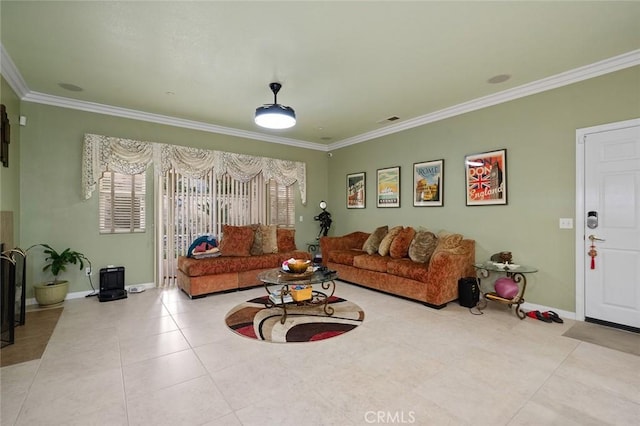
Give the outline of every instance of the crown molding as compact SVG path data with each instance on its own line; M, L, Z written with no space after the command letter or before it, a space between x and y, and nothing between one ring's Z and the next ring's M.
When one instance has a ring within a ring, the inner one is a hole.
M565 72L497 93L479 98L428 114L387 126L381 129L365 133L330 144L328 150L334 150L413 128L484 108L557 88L634 66L640 65L640 48L614 57Z
M21 99L24 101L96 113L172 126L207 132L280 144L315 150L326 151L328 146L322 144L275 136L215 125L207 123L179 118L136 110L85 101L78 100L36 92L30 92Z
M2 44L0 42L0 72L9 85L21 100L26 94L30 93L28 87L14 63Z
M38 103L137 120L255 140L326 152L371 140L495 105L582 81L634 66L640 65L640 49L636 50L513 88L466 102L428 114L403 121L374 131L368 132L327 145L307 141L276 136L226 127L168 116L51 95L30 91L26 83L1 43L0 44L0 70L10 86L23 101Z

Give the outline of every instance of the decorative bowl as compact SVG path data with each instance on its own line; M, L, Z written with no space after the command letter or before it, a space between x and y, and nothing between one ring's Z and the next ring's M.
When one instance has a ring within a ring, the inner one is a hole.
M303 273L307 270L311 263L311 260L297 259L292 260L294 261L290 260L286 263L288 267L290 272L299 274Z

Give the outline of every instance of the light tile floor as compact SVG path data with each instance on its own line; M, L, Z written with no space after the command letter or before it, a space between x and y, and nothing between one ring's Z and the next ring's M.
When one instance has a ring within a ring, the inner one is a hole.
M226 328L223 317L235 305L264 292L256 289L191 300L176 289L152 289L119 301L101 303L92 298L66 301L64 310L42 359L1 368L1 425L355 425L384 424L453 425L606 425L637 425L640 418L640 357L561 336L573 321L552 325L528 318L519 320L503 305L490 304L483 315L474 316L454 302L440 312L413 302L341 283L336 294L362 306L367 314L363 325L345 335L318 342L294 344L272 344L239 337Z

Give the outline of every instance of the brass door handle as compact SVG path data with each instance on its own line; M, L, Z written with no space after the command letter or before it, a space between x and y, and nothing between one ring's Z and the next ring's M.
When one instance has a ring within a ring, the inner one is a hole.
M604 239L598 238L594 235L592 234L588 236L589 240L593 242L596 241L605 241Z

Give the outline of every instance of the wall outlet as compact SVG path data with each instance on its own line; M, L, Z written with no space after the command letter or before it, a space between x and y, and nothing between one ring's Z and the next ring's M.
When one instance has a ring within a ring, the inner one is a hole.
M299 221L302 222L303 222L303 215L300 215L299 217Z
M87 276L91 276L92 274L91 268L90 267L86 267L85 270L85 275Z

